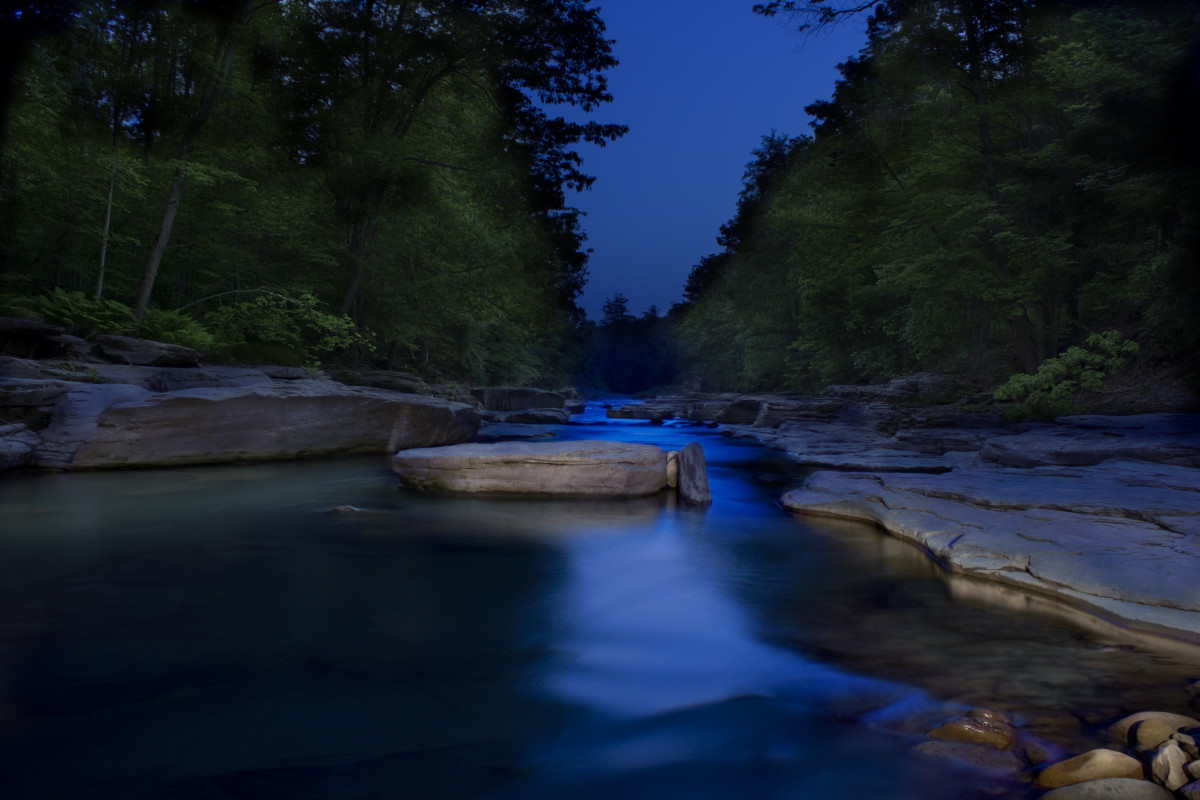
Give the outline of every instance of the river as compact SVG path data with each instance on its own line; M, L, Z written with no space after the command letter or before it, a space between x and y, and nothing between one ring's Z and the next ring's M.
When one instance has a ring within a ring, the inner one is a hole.
M1095 745L1098 728L1117 715L1148 708L1189 712L1181 687L1200 670L1194 650L1139 641L1024 596L946 575L920 552L865 526L797 520L774 502L803 476L773 452L706 428L606 421L592 405L561 437L650 442L673 450L698 439L706 451L714 504L705 510L676 506L670 497L615 501L431 498L400 490L383 457L128 472L4 475L0 481L0 792L4 798L361 799L685 798L978 798L1030 794L1002 777L912 755L930 722L977 705L998 708L1065 755Z

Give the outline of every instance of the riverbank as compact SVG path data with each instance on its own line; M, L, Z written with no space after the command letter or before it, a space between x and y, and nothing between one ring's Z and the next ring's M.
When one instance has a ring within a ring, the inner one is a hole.
M615 416L660 421L673 418L722 425L728 435L747 438L786 452L791 460L812 470L802 486L785 494L780 503L795 514L867 521L920 548L948 570L1050 596L1114 624L1200 645L1200 479L1200 415L1179 413L1064 417L1050 423L1002 424L999 416L950 404L916 403L917 392L908 403L850 396L695 395L661 398L610 412Z

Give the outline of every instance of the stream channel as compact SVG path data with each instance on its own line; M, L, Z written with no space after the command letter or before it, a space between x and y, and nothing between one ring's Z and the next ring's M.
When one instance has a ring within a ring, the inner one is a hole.
M1022 783L912 753L930 724L978 705L998 709L1060 756L1099 746L1098 730L1117 715L1150 708L1190 713L1182 686L1200 673L1195 650L1139 640L1030 597L946 574L924 554L868 526L791 518L774 501L804 476L778 453L707 428L607 421L591 404L578 423L558 428L560 438L635 440L674 449L697 439L706 451L714 504L705 510L679 506L668 495L629 501L427 497L400 489L384 457L122 472L4 475L0 488L0 798L361 799L713 799L858 797L932 799L1035 796Z

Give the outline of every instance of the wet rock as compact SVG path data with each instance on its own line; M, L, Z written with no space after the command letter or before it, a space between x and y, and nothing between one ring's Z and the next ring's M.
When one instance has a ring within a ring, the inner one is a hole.
M707 479L705 456L702 446L698 442L692 441L679 451L678 484L678 492L681 499L691 505L709 505L712 501Z
M1016 744L1017 736L1015 728L1006 721L981 717L964 717L947 722L927 731L927 735L938 740L973 743L987 746L997 750L1008 750Z
M1035 781L1037 785L1043 788L1056 788L1104 778L1134 778L1140 780L1143 776L1143 767L1138 760L1126 754L1106 749L1096 749L1048 766L1039 773Z
M669 488L677 488L678 484L679 468L679 451L667 451L667 464L666 483Z
M1177 795L1184 800L1200 800L1200 780L1197 780L1184 786L1177 790Z
M0 424L0 470L13 469L26 466L32 462L34 452L40 441L40 437L26 426L18 422L8 424Z
M965 469L934 477L895 473L818 472L781 500L793 512L854 519L878 524L894 535L923 547L952 570L1044 592L1147 627L1166 629L1200 639L1200 538L1189 533L1200 529L1200 495L1194 490L1198 473L1190 468L1117 460L1090 469L1043 467L1025 470Z
M1173 795L1161 786L1147 781L1127 778L1106 778L1071 785L1051 790L1042 796L1042 800L1174 800Z
M996 774L1015 775L1026 768L1025 761L1011 751L997 750L989 746L966 742L948 741L929 741L916 746L913 751L923 756L953 761Z
M666 452L654 446L600 441L574 442L502 442L491 444L466 444L401 451L392 458L392 466L404 485L431 493L559 494L584 496L635 497L655 494L666 486Z
M1188 783L1189 779L1183 768L1189 760L1176 741L1169 741L1157 750L1150 763L1150 769L1151 775L1156 782L1173 791Z
M1150 720L1156 720L1165 724L1174 732L1200 726L1200 722L1193 718L1171 712L1157 711L1143 711L1122 718L1111 724L1106 731L1106 735L1109 740L1123 745L1136 745L1136 739L1133 735L1134 729L1138 724Z
M1200 759L1194 760L1185 765L1184 772L1192 781L1200 781Z

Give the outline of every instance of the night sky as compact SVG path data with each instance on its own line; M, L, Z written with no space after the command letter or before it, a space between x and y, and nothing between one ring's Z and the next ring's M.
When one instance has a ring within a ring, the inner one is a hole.
M591 249L590 278L580 303L592 319L599 319L603 301L619 291L629 299L629 312L640 315L653 304L663 313L680 300L689 270L706 254L718 251L719 226L733 215L744 169L762 136L774 130L791 135L811 133L804 107L818 99L830 99L837 76L836 65L857 53L865 42L865 20L852 21L830 32L804 36L780 19L766 19L750 12L755 0L596 0L620 65L607 73L614 100L592 115L596 120L630 125L629 134L604 148L584 146L585 172L598 178L590 191L568 195L568 202L588 213L583 222Z

